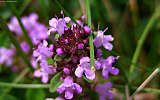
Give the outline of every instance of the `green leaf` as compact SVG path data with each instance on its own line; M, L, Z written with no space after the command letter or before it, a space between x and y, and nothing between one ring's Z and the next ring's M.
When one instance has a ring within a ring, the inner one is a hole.
M58 33L57 34L56 33L54 37L56 40L60 37Z
M51 80L49 90L51 93L56 92L57 89L60 84L62 84L62 81L60 81L60 77L62 73L63 72L60 72L54 76Z
M44 100L45 98L45 91L44 93L43 89L28 89L26 93L26 100Z
M59 61L64 60L62 59L66 56L64 55L61 56L55 55L54 59L55 61Z
M0 100L18 100L15 96L9 95L5 95L7 96L3 97L4 98Z
M47 61L49 65L50 65L54 64L54 60L51 58L47 58Z
M95 80L91 80L87 79L83 74L83 79L89 83L91 83Z
M0 33L0 46L9 47L9 39L6 33L5 32L1 32L3 33Z

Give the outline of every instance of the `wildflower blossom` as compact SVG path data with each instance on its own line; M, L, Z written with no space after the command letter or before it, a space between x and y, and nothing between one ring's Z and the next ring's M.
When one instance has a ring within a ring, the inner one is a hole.
M29 45L25 42L22 42L20 45L22 49L24 52L28 52L30 49Z
M107 82L104 84L100 84L96 85L96 91L99 95L99 100L106 100L107 97L109 100L112 100L114 96L112 92L110 92L110 89L112 86L111 82Z
M66 23L69 23L71 19L68 17L64 17L66 18L61 18L59 19L53 18L50 20L49 21L50 28L48 32L49 35L52 31L52 33L58 32L60 35L64 34L64 30L66 26Z
M24 26L24 27L28 33L31 39L33 44L36 45L39 43L40 43L40 41L48 38L47 29L44 24L40 24L37 20L38 19L38 15L34 13L30 14L27 18L27 16L22 17L21 20L21 21ZM23 33L19 24L18 21L15 16L11 18L11 21L8 25L9 29L13 32L18 36L22 36L22 32Z
M107 28L103 31L100 30L96 33L98 33L95 39L94 38L94 43L95 47L99 48L99 47L103 45L104 47L105 48L110 51L111 49L112 51L113 45L109 42L113 41L113 37L110 35L104 35L104 32L109 28Z
M0 47L0 64L6 64L7 66L11 66L13 62L13 57L15 53L13 49L9 49L2 47Z
M81 78L84 72L86 76L89 80L91 80L95 79L95 72L93 72L91 71L90 58L88 57L84 57L80 59L80 63L76 69L75 71L75 75L80 78L80 76ZM95 66L98 70L99 69L101 65L98 61L94 62L96 63Z
M61 93L65 92L65 98L68 99L72 99L73 97L73 93L75 92L79 94L82 92L82 88L80 87L81 86L76 83L73 83L73 78L69 76L64 79L64 83L62 84L57 88L57 92L61 94Z
M119 58L117 57L109 56L107 59L102 59L100 60L101 64L102 72L102 76L106 79L108 79L109 76L107 75L110 73L114 75L117 75L119 72L119 70L111 65L115 62L115 60Z

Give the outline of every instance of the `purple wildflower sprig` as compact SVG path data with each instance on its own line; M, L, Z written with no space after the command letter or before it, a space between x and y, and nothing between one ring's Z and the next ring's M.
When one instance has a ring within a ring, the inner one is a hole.
M60 79L62 82L62 84L58 86L57 91L63 98L63 94L66 99L74 99L73 94L80 94L82 91L82 87L86 86L85 85L80 83L80 85L77 84L79 83L76 78L82 78L82 76L89 80L94 80L96 76L96 73L92 70L91 69L91 61L89 57L90 55L89 39L88 38L91 32L91 29L84 24L81 20L77 20L78 25L74 23L71 22L69 17L58 18L56 17L57 18L52 18L49 22L50 27L48 33L48 35L52 36L56 36L57 33L58 35L58 39L57 37L53 38L54 43L53 41L50 45L46 40L43 40L43 43L39 43L37 49L34 49L33 54L32 63L36 70L34 73L35 78L36 77L41 77L43 83L47 83L50 79L52 76L54 79L55 74L61 72L63 73L60 75ZM106 59L102 58L102 52L100 49L101 46L104 46L104 48L110 51L111 51L113 47L111 43L109 42L113 41L113 37L110 35L104 35L104 32L108 29L107 27L104 31L98 30L97 34L94 40L94 49L95 55L94 53L95 59L94 58L95 66L95 71L101 70L102 68L102 75L104 79L108 79L109 77L109 73L113 74L111 75L116 75L120 72L117 68L113 67L113 63L119 58L117 57L110 56ZM40 66L39 68L36 66ZM71 25L66 25L69 24ZM110 89L109 87L108 90Z

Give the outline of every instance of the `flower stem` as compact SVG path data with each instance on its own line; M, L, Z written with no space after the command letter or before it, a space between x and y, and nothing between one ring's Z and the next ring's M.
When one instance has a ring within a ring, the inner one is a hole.
M156 68L150 76L140 85L132 95L130 98L130 100L132 100L132 99L135 95L136 94L142 90L153 78L156 74L157 76L157 74L160 70L159 68Z
M4 82L0 82L0 87L6 87L19 88L23 88L21 89L26 88L28 89L29 88L39 89L40 88L49 88L50 85L48 84L20 84L10 83Z
M145 40L149 32L149 31L155 22L158 16L160 11L160 6L154 13L150 19L142 34L138 42L137 46L133 55L132 62L129 68L130 68L129 73L129 75L130 77L133 71L135 66L132 64L135 64L137 62L139 55L140 51Z
M26 64L30 69L32 72L33 70L32 65L31 65L29 60L27 56L25 55L20 46L16 39L16 37L12 34L8 28L8 26L6 24L5 20L0 17L0 23L1 21L0 25L1 29L5 30L10 40L13 44L15 47L17 51L20 55Z
M22 15L24 11L30 3L32 1L30 0L25 0L25 1L22 6L19 12L19 15Z
M47 6L45 0L40 0L42 9L42 12L47 24L48 24L49 16L48 18L49 14L48 16Z
M59 2L58 0L55 0L56 4L63 10L65 14L71 18L71 20L77 24L76 20L67 12Z
M89 40L90 52L91 65L91 69L94 70L95 68L94 55L94 49L93 40L92 31L89 37ZM90 4L90 0L85 0L86 2L86 8L87 12L86 10L87 16L88 27L92 28L91 27L91 17Z
M10 6L12 11L15 15L17 19L22 30L24 34L25 38L26 39L28 44L29 44L30 48L34 48L33 47L33 45L29 36L28 35L28 34L24 27L22 22L21 21L19 14L17 11L17 9L16 9L14 4L12 3L8 3ZM31 49L31 50L32 50L33 49Z
M160 90L159 89L149 88L144 88L140 91L145 92L150 92L151 93L160 94ZM113 88L120 89L124 89L126 87L123 85L114 85ZM136 86L132 86L131 89L132 90L136 90L138 88Z

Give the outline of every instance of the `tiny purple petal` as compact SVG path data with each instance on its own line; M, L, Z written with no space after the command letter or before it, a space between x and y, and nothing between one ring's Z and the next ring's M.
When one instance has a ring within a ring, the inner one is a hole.
M104 79L108 79L109 76L108 75L109 73L107 69L105 67L102 71L102 75Z
M57 48L56 51L57 55L61 56L61 54L62 56L64 52L63 52L62 48Z
M61 94L62 93L65 91L65 87L64 84L62 84L57 88L57 92Z
M98 48L96 56L98 57L102 56L102 51L99 49Z
M84 48L84 44L83 43L79 43L78 45L78 49L83 49Z
M91 29L87 26L83 26L85 27L83 28L86 34L89 35L91 33Z
M80 94L82 91L82 89L79 84L75 83L74 82L74 86L75 88L77 93Z
M73 97L73 91L71 90L66 90L65 93L65 98L68 99L72 99Z
M22 49L24 52L28 52L30 49L29 45L25 42L22 42L20 45Z
M118 75L119 71L120 70L114 67L112 67L110 71L110 73L114 75Z
M64 68L63 71L65 74L70 74L70 70L68 68Z
M75 74L78 78L82 77L84 71L82 67L78 66L75 71Z

